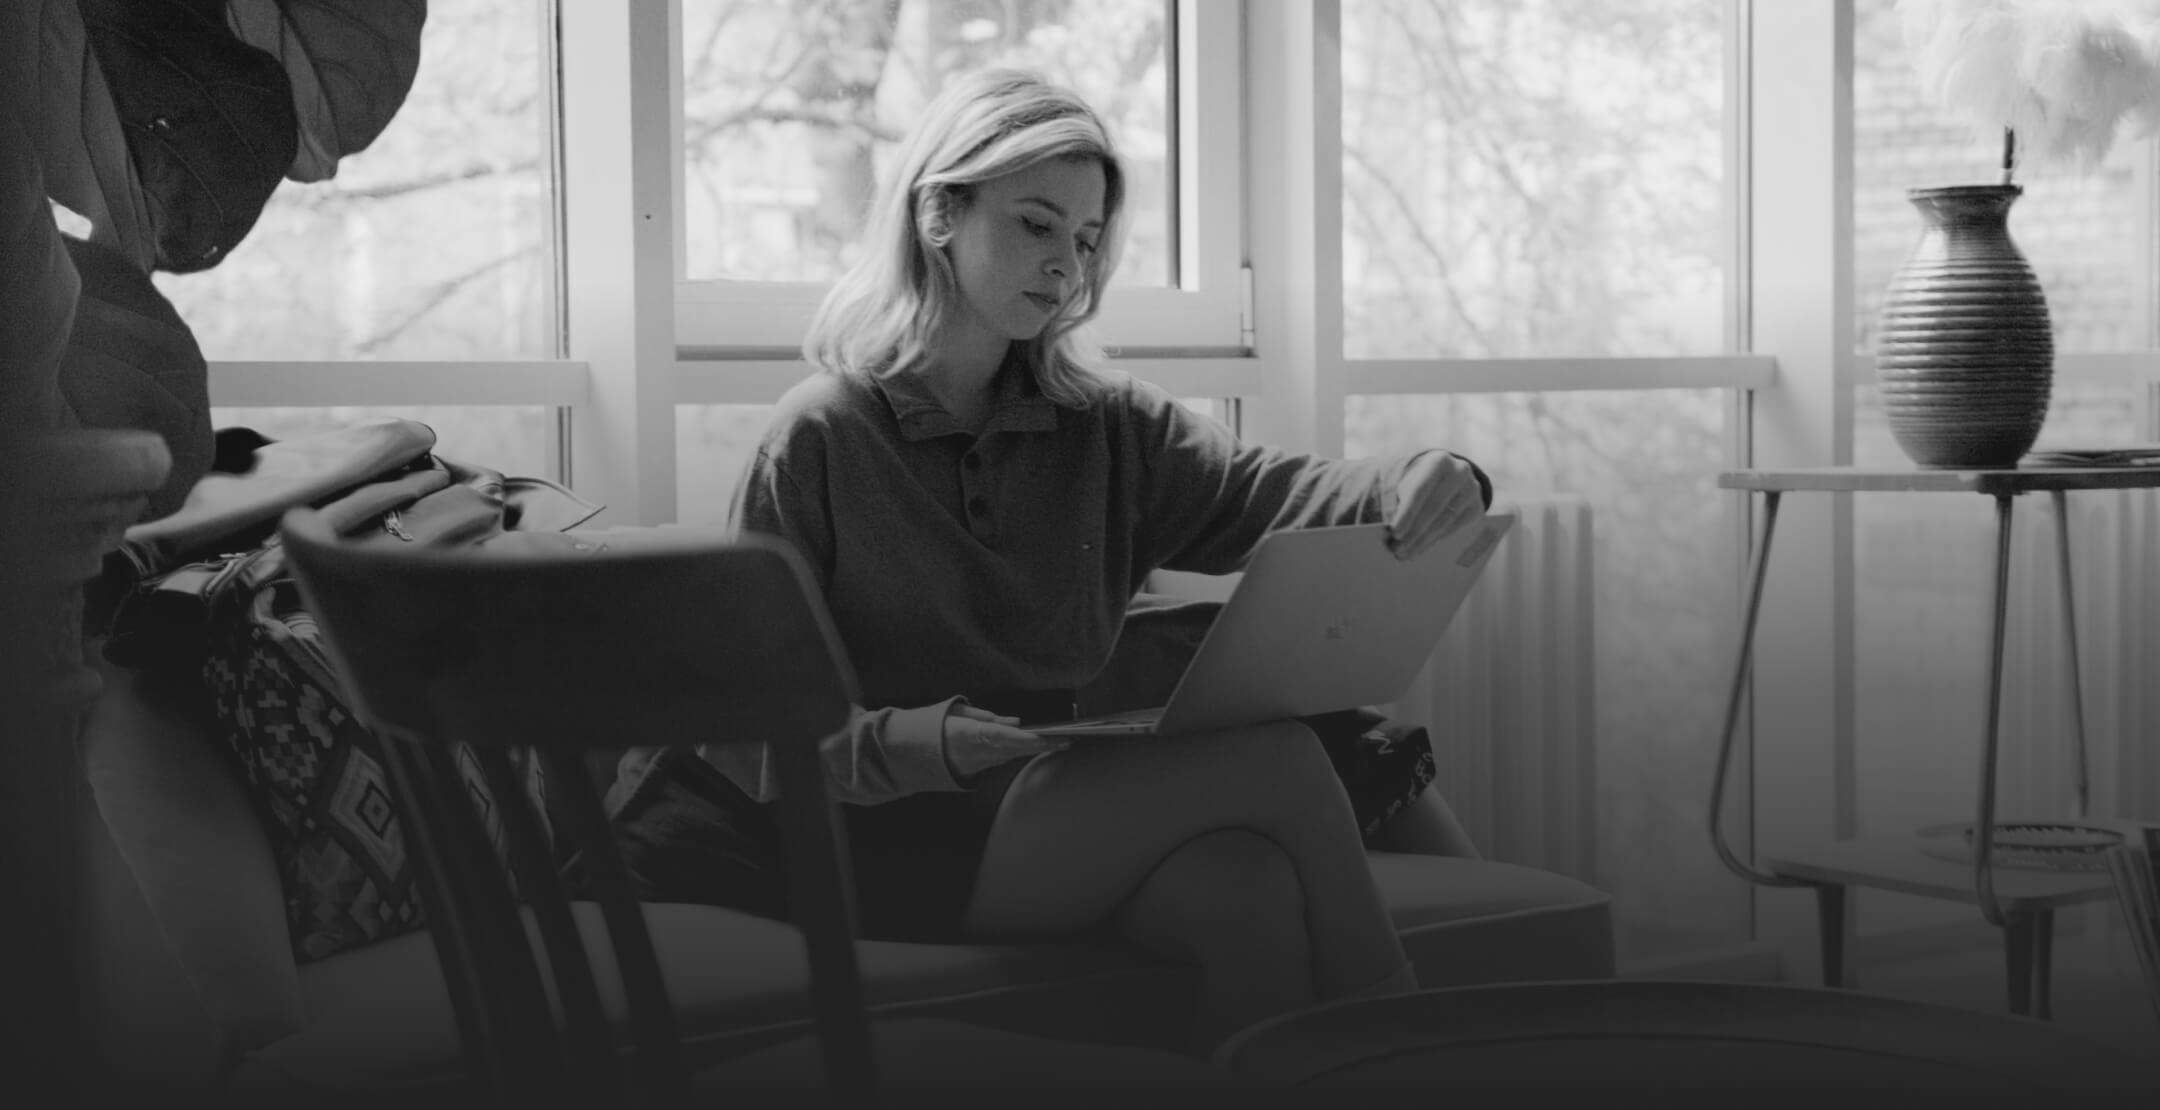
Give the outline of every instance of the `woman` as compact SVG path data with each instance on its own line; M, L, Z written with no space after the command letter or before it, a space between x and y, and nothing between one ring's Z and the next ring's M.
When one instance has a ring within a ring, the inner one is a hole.
M823 752L844 811L867 932L920 939L1020 939L1106 927L1202 971L1193 1045L1202 1052L1251 1022L1321 1001L1413 989L1416 983L1373 884L1348 800L1311 730L1288 720L1177 740L1050 740L1019 725L1070 714L1074 692L1104 665L1130 599L1155 568L1235 571L1269 530L1385 519L1401 558L1482 515L1490 491L1472 465L1443 451L1355 464L1246 447L1157 388L1099 370L1074 330L1097 312L1125 221L1124 172L1099 119L1081 100L1026 73L998 70L959 79L928 108L876 203L864 258L834 287L813 324L805 353L824 370L787 394L733 498L733 525L789 540L810 566L857 672L866 708ZM777 914L783 905L766 803L773 796L758 747L715 745L627 766L618 819L647 896L718 901Z

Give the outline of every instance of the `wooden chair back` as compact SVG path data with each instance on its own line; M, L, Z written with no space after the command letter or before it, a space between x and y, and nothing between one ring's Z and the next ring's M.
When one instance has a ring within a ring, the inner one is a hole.
M868 1032L853 944L856 925L847 866L815 745L846 723L855 682L833 627L797 554L778 541L685 529L656 530L647 544L510 550L417 548L386 534L340 537L312 510L295 509L280 524L289 563L358 716L378 738L472 1076L505 1105L590 1097L597 1104L678 1102L688 1079L656 953L583 755L594 747L766 741L778 784L793 911L809 947L813 1002L829 1090L844 1100L867 1093L871 1082ZM627 1012L617 1031L556 861L576 852L604 921ZM510 861L491 836L457 764L465 757L481 770ZM553 823L529 798L524 771L537 762Z

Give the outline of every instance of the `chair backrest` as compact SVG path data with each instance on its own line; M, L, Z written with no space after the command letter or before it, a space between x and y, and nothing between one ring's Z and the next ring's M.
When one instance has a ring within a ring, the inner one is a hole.
M835 631L797 555L778 541L678 528L547 550L413 548L383 533L341 538L318 513L298 509L280 522L289 562L358 716L378 737L471 1071L507 1104L586 1093L607 1100L675 1101L686 1079L655 951L581 753L595 747L766 741L778 783L793 911L809 945L813 1001L829 1085L842 1098L869 1090L869 1046L855 955L851 886L815 743L845 725L856 688ZM574 849L607 927L628 1008L628 1045L618 1044L555 860ZM456 745L482 770L510 858L511 874L463 784ZM520 756L538 763L557 827L550 830L524 788ZM540 936L560 1009L552 1008L526 928L526 911Z

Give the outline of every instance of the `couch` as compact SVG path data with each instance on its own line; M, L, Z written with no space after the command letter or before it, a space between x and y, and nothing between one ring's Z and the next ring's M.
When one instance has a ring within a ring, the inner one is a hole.
M93 1080L141 1071L126 1053L161 1054L188 1092L158 1080L149 1098L290 1101L333 1091L427 1084L459 1070L457 1032L429 938L418 930L312 962L295 962L271 846L243 788L229 772L198 692L162 674L100 663L106 685L85 726L80 751L101 829L132 887L125 899L106 897L108 916L140 915L132 934L123 921L92 928L110 952L105 1024L119 1030L91 1063ZM1191 974L1104 936L1040 945L937 945L864 940L858 948L868 1003L879 1016L934 1016L1083 1041L1174 1049L1181 1045L1194 985ZM1486 859L1372 851L1371 865L1424 987L1608 977L1614 972L1610 897L1573 878ZM799 941L789 925L717 907L653 903L647 915L694 1063L714 1061L808 1033L807 971ZM150 976L111 968L164 968L174 986L155 999ZM1127 664L1151 669L1160 661L1133 657ZM605 978L605 941L594 953Z

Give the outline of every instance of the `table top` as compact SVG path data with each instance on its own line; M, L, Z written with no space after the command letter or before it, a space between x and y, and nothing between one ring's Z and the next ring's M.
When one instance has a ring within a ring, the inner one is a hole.
M1889 837L1832 842L1764 853L1761 865L1771 873L1815 882L1867 887L1977 904L1972 865L1928 855L1913 837ZM2008 912L2026 912L2114 898L2112 879L2106 871L2078 871L1997 865L1993 869L1993 886L1999 904Z
M1806 491L1819 492L1947 492L2011 495L2028 492L2160 488L2160 465L2137 465L2120 467L2029 467L1990 469L1922 469L1911 467L1832 467L1734 470L1721 473L1717 482L1721 488L1770 492Z

